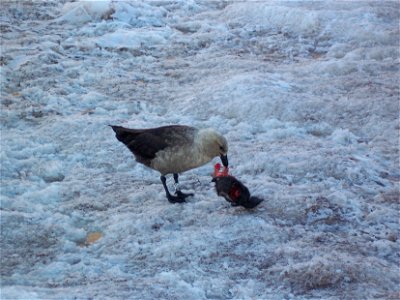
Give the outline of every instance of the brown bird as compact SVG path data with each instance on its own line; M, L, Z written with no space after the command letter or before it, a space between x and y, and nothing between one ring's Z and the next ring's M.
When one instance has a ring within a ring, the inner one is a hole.
M162 174L160 178L166 193L167 199L172 203L181 202L185 202L185 198L192 195L181 192L178 185L178 181L179 173L201 166L209 162L215 157L220 156L223 166L228 167L228 160L227 156L228 148L227 140L219 133L213 129L198 129L193 127L181 125L173 125L147 129L130 129L119 126L110 125L116 134L116 138L121 142L127 146L130 151L134 154L136 161L152 169L159 171ZM166 174L173 174L176 189L175 195L171 195L166 184Z

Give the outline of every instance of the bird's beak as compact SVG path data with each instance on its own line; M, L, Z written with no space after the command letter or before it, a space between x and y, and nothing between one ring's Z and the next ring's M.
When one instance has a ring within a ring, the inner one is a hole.
M220 156L222 163L224 167L228 167L228 159L227 155L225 155L221 154Z

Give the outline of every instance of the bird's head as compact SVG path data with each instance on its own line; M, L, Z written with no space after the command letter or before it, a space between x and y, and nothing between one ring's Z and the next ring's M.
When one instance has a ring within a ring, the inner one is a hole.
M221 158L222 164L226 167L228 167L228 159L227 155L228 151L228 144L226 138L216 131L212 129L204 129L199 131L200 142L205 152L209 157L213 158L218 156Z

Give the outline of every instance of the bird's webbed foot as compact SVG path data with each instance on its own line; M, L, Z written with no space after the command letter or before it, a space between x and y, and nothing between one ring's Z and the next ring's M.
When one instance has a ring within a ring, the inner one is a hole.
M177 190L174 196L170 194L168 195L167 193L167 198L170 203L181 203L186 202L186 198L194 195L191 193L187 194L182 192L179 190Z
M186 199L188 197L190 197L194 195L193 193L184 193L179 190L178 189L175 193L179 198Z
M175 174L174 173L175 185L175 189L176 187L175 194L176 195L171 195L166 184L166 180L165 176L161 176L161 180L163 184L166 194L166 196L169 202L172 203L182 203L187 201L185 199L188 197L193 196L193 194L188 194L184 193L179 190L178 180L178 176Z
M183 197L178 195L174 196L170 194L167 194L167 198L170 203L182 203L186 202L185 198L187 197Z

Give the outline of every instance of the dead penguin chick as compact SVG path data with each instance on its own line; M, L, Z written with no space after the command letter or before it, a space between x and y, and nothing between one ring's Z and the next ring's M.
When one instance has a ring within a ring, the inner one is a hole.
M220 165L216 163L214 171L214 177L212 181L216 183L215 187L218 195L223 197L234 206L240 205L246 208L253 208L264 200L250 195L248 188L242 183L234 177L228 174L228 169L226 168L221 172L219 171Z
M220 156L222 162L225 167L229 166L227 157L228 147L226 139L216 131L212 129L198 129L193 127L181 125L171 125L156 128L144 129L131 129L118 126L111 126L115 133L118 140L127 146L129 150L133 153L137 161L142 164L161 173L161 180L167 196L168 200L173 203L178 202L184 202L185 198L192 195L181 192L178 187L178 174L185 171L201 166L209 162L215 157ZM177 187L175 196L171 195L166 184L166 174L173 174L176 186Z

